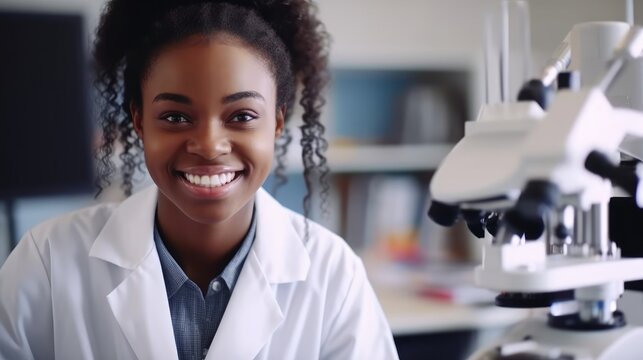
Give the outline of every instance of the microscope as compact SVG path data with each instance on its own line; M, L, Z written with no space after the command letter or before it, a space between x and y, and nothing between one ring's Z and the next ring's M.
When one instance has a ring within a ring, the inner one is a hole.
M517 102L483 106L477 120L465 124L465 134L439 166L430 184L432 200L428 215L440 225L451 226L461 218L484 243L482 264L475 269L476 285L500 292L496 300L498 306L545 309L518 324L501 340L489 348L476 351L470 359L584 359L643 359L643 328L628 324L626 315L616 307L624 291L624 282L643 279L643 258L624 258L608 233L609 202L616 188L632 197L639 207L643 207L643 167L637 164L643 157L643 112L637 110L643 76L640 58L643 48L643 29L628 23L582 23L575 26L549 62L541 78L527 82L520 91ZM622 166L621 157L627 158L632 166ZM579 85L578 73L585 80Z

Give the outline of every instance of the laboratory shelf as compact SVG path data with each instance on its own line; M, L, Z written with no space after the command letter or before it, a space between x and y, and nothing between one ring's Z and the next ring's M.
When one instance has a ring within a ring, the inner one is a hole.
M453 147L453 144L405 144L403 145L330 145L327 154L328 163L332 173L355 173L409 171L429 171L434 170ZM300 151L293 151L296 149L290 149L288 157L288 166L289 172L299 172L303 169L300 157Z

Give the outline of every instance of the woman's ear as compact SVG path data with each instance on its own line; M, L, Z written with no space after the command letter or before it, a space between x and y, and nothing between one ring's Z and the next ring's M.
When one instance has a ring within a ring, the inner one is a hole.
M133 122L134 129L140 139L143 140L143 117L142 112L139 108L139 107L134 104L134 102L130 102L129 108L131 117Z
M283 132L283 131L285 124L285 106L280 106L277 110L276 117L275 138L279 138Z

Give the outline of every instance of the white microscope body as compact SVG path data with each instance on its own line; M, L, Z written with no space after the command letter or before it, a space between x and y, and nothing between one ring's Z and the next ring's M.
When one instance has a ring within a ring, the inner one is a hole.
M476 352L471 359L643 359L643 328L627 325L625 316L616 309L616 301L623 293L623 281L643 279L643 258L621 258L619 249L608 239L607 214L613 185L622 187L634 197L638 206L643 208L643 171L618 168L620 153L643 159L643 112L613 106L605 94L625 67L641 55L643 48L643 29L626 25L617 47L612 41L609 61L592 85L576 90L559 90L546 111L533 101L485 106L477 121L466 123L465 136L445 159L436 172L431 183L431 192L434 202L430 212L431 218L444 225L452 223L458 214L463 214L472 230L490 229L491 214L499 224L492 232L494 238L485 242L483 261L474 274L479 286L503 292L506 302L523 307L549 307L549 314L522 322L494 347ZM615 24L602 23L579 30L582 35L593 31L603 37L605 28L613 38ZM574 224L571 230L562 220L567 209L573 209ZM582 49L572 47L572 64L575 53L582 55Z

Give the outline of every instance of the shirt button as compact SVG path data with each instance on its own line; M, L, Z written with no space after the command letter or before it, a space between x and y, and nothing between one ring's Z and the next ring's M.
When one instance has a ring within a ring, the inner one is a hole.
M217 292L221 290L222 286L219 280L215 280L212 284L211 287L213 291Z

